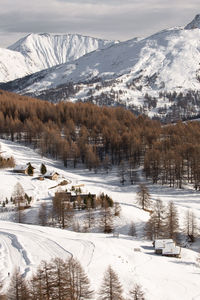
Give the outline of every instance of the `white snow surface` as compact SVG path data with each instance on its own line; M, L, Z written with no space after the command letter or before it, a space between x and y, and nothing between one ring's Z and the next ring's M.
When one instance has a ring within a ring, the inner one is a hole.
M75 60L89 52L93 51L97 49L102 49L108 47L118 41L109 41L76 34L56 35L45 33L41 34L31 34L21 39L6 49L0 48L0 82L5 82L20 78L25 76L53 66Z
M105 270L110 264L118 274L125 291L125 297L135 281L142 285L148 300L175 300L179 299L186 300L200 299L199 281L200 271L196 264L197 252L189 249L182 249L180 259L159 256L155 255L151 242L142 239L142 229L150 214L138 208L136 204L136 197L137 185L130 185L120 186L117 174L114 170L107 174L102 171L96 174L83 169L64 169L61 162L42 157L34 151L24 146L9 141L1 140L1 148L6 156L13 155L18 165L22 165L31 162L36 168L36 176L42 162L46 164L48 170L60 173L60 180L67 179L74 185L79 184L85 184L84 188L86 192L97 193L104 192L120 203L122 208L121 217L114 222L120 234L118 238L114 238L112 234L90 233L76 233L72 231L54 228L10 222L10 213L0 213L0 279L4 282L4 292L9 285L8 273L12 274L15 267L19 267L22 273L29 278L36 269L41 260L49 260L54 257L60 257L64 259L72 256L79 259L88 275L93 289L98 290ZM11 197L15 183L20 182L26 192L35 198L33 206L27 213L27 217L34 217L40 203L50 200L56 190L48 187L56 186L56 182L49 180L42 181L36 180L35 175L31 177L21 174L16 174L7 169L0 171L0 198ZM179 190L152 184L147 182L153 202L159 197L166 203L173 199L181 215L188 208L192 208L200 222L200 192L189 189ZM126 234L131 221L135 221L138 237L132 238ZM140 251L133 250L138 247ZM96 294L93 299L98 299Z

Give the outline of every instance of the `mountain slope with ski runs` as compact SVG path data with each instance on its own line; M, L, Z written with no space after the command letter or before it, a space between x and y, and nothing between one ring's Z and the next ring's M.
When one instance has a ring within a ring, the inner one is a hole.
M34 96L55 102L62 100L75 101L88 101L102 105L123 105L131 109L137 113L145 113L152 117L158 117L167 121L196 116L200 113L200 19L200 15L197 15L192 22L188 24L185 28L181 27L171 28L157 33L149 37L141 39L135 38L126 42L114 43L103 49L100 47L96 50L80 57L79 59L59 65L53 67L23 78L5 84L1 84L0 88L19 93ZM12 46L12 49L19 49L19 47Z

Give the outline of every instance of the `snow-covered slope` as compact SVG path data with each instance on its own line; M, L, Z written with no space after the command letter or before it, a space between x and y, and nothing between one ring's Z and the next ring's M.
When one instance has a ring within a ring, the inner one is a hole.
M22 53L26 57L27 57L37 65L38 69L45 69L56 65L65 63L68 61L72 61L84 55L97 49L103 49L110 46L115 42L76 34L58 35L54 35L45 33L43 34L31 34L20 40L8 48L15 51Z
M125 292L124 295L128 296L128 291L133 287L134 283L138 283L142 285L147 300L175 300L179 299L186 300L199 299L199 287L198 283L199 273L199 269L195 263L197 255L194 251L183 249L181 259L163 257L155 255L150 242L146 241L133 240L122 235L118 239L114 238L110 235L82 233L76 233L65 230L18 224L0 221L0 236L1 254L0 259L4 282L8 285L8 271L12 274L14 266L20 267L20 271L28 277L36 268L41 260L49 260L55 257L66 259L72 256L79 259L90 279L92 287L98 293L103 277L105 271L110 264L119 276ZM134 248L140 249L140 252L134 252ZM99 299L97 293L92 299Z
M59 35L53 35L45 33L43 34L31 34L21 39L7 49L0 49L0 64L2 67L0 70L0 82L5 82L28 75L53 66L75 60L89 52L99 49L103 49L115 43L114 41L109 41L75 34Z
M164 30L144 39L135 39L113 45L105 49L96 51L88 54L73 62L60 65L46 71L34 74L30 77L9 84L1 87L18 93L34 95L52 101L64 100L68 98L72 101L81 100L89 100L95 103L105 104L120 103L133 108L134 110L147 113L151 116L166 114L174 104L187 115L194 114L199 112L199 95L193 95L200 92L200 70L199 66L200 58L200 28L196 28L191 30L180 28L175 28ZM67 92L67 87L69 83L73 83L76 87L71 94ZM189 92L191 94L184 99L181 97ZM198 16L192 23L198 24ZM176 93L173 97L165 94Z
M175 300L179 299L186 300L199 299L200 295L199 286L199 269L196 263L197 252L182 248L180 259L163 257L155 255L152 246L152 242L142 239L142 230L149 217L148 213L138 208L136 204L137 185L130 185L120 186L117 171L113 170L110 174L100 173L95 174L86 170L63 168L61 163L39 155L29 148L9 141L1 140L1 149L5 155L13 155L17 164L25 164L31 160L37 171L43 162L50 170L54 170L74 184L85 184L86 192L97 193L104 192L109 194L114 200L120 202L122 210L121 215L116 222L117 229L120 233L119 238L114 238L112 234L92 233L76 233L71 231L41 226L14 223L3 220L6 216L0 212L0 279L6 289L9 283L9 272L11 276L16 266L25 276L30 276L36 269L41 260L49 260L54 257L68 258L72 255L80 260L91 281L92 289L98 290L105 270L110 264L118 274L126 295L135 282L141 284L145 292L147 300ZM27 214L28 217L33 216L41 203L50 201L56 190L48 188L57 185L50 180L40 181L35 178L1 169L0 174L1 185L0 194L1 200L11 195L16 182L19 182L27 193L35 198L35 202ZM200 214L199 191L194 191L187 189L178 190L157 185L147 184L153 201L159 198L166 203L173 199L182 217L190 206L200 222ZM129 225L133 220L135 223L138 236L134 239L127 235ZM137 253L134 248L140 249ZM92 299L97 299L97 295Z
M27 60L25 56L24 56L19 52L17 52L7 49L0 48L0 82L5 82L16 79L17 78L22 77L37 71L37 68Z
M20 91L24 93L35 92L56 87L59 85L69 82L77 83L103 79L103 80L116 79L120 78L121 82L126 88L126 83L132 83L133 79L141 83L143 92L167 90L199 89L200 85L196 75L199 68L200 54L199 50L200 46L200 30L196 29L191 31L180 29L170 29L158 33L145 39L138 41L134 39L129 41L117 44L101 51L97 51L90 53L71 63L67 63L53 68L42 73L46 77L41 81L37 83L37 74L33 74L31 82L27 82L27 87Z

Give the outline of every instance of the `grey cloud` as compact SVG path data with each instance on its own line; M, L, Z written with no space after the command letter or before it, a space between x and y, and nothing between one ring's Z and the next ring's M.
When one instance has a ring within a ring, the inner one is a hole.
M25 0L15 0L15 6L12 5L13 0L1 0L0 21L0 26L2 34L0 32L0 42L5 37L7 32L11 39L12 33L28 32L36 32L77 33L105 38L124 40L132 38L136 36L146 36L168 27L181 25L185 25L193 19L194 15L200 12L200 5L199 0L191 0L190 2L183 0L146 0L142 1L136 0L60 0L35 0L34 2Z

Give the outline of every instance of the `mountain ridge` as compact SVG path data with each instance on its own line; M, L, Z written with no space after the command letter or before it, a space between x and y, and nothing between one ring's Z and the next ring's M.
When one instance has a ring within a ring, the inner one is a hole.
M77 34L56 35L45 33L41 34L30 34L22 38L6 49L2 48L0 50L2 54L0 58L0 64L4 71L0 72L0 82L6 82L35 73L36 72L67 62L72 61L90 52L99 49L103 49L119 41L110 41L84 36ZM9 53L8 57L5 56Z

